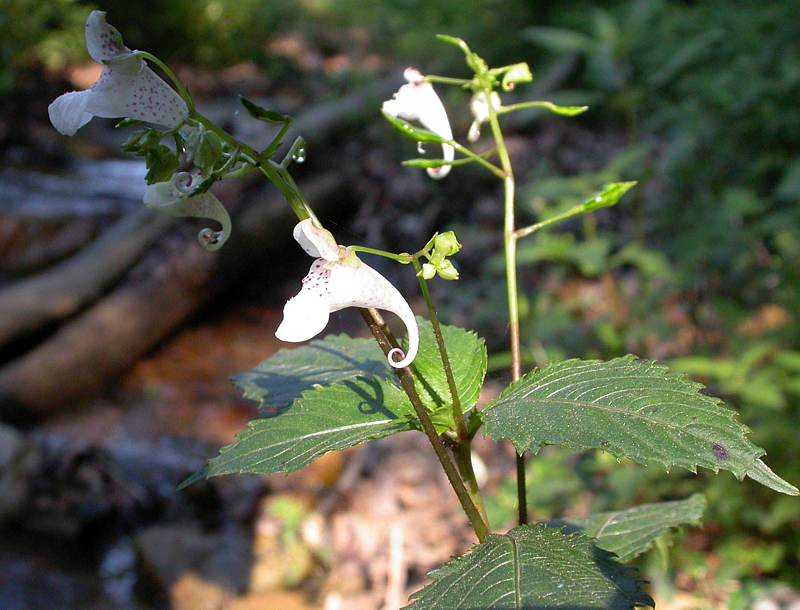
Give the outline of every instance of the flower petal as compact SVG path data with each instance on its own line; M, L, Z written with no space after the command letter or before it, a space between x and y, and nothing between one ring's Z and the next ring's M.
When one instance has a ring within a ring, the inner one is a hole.
M93 85L86 110L95 116L107 118L129 117L170 129L178 127L188 116L188 107L180 96L137 57L130 57L106 65L100 79Z
M347 307L374 308L391 312L400 317L406 326L409 345L408 353L397 363L390 357L389 364L396 368L402 368L409 365L415 359L419 345L419 333L415 317L409 305L397 289L382 274L352 255L352 259L346 262L330 265L330 275L328 284L330 311L334 312Z
M340 259L339 247L331 233L325 229L316 227L312 219L308 218L301 221L294 227L293 234L294 238L305 252L311 256L317 258L322 258L329 261L336 261Z
M312 338L321 332L328 323L330 312L329 293L326 287L330 274L326 268L324 259L316 259L312 265L307 276L303 279L303 287L299 293L288 301L284 308L284 318L276 332L276 337L282 341L293 342L301 342Z
M122 37L117 29L106 22L106 12L95 10L89 14L85 27L86 46L90 56L98 63L102 63L106 60L113 59L130 51L124 44Z
M64 135L71 136L75 134L78 129L90 121L94 115L86 111L87 104L91 95L91 91L76 91L63 94L54 100L48 107L49 118L55 129Z
M468 134L468 141L475 142L480 136L480 126L489 121L489 104L485 92L479 91L473 95L470 104L470 109L474 118ZM502 104L500 96L497 92L492 92L490 98L493 109L496 111L500 109Z
M221 226L221 231L215 231L209 228L205 228L198 233L198 241L206 250L215 251L221 248L230 236L232 228L230 217L226 209L213 193L208 191L192 197L186 197L185 192L190 191L192 186L199 182L200 177L189 174L185 172L181 172L174 175L172 180L148 185L145 191L144 202L146 206L177 217L193 217L210 219L219 222Z

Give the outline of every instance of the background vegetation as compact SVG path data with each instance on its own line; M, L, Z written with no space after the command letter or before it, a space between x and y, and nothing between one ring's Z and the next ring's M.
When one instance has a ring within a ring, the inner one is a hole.
M800 112L800 23L796 1L757 2L628 0L613 2L402 0L374 3L351 0L150 0L143 2L94 2L109 12L131 48L146 48L177 64L213 71L250 61L271 78L331 98L378 72L412 63L432 72L462 76L461 56L444 50L432 37L441 31L461 36L494 64L527 59L539 77L569 57L573 64L554 101L588 103L592 110L567 130L567 149L547 145L551 120L543 127L538 115L514 127L520 141L539 147L526 151L521 205L530 218L542 218L581 201L605 181L639 180L639 187L620 207L541 235L520 249L524 296L523 344L528 367L571 355L608 358L630 352L665 360L708 385L710 392L722 396L753 429L753 442L766 448L772 468L790 482L800 482L800 323ZM704 525L670 549L666 543L643 560L651 580L667 595L676 585L743 609L761 591L784 583L800 589L800 501L727 476L665 475L593 454L574 459L554 449L529 465L533 516L546 519L578 504L596 511L704 492L709 500ZM0 95L17 100L41 91L43 74L52 87L66 67L85 61L82 23L91 5L73 0L4 0L0 14ZM445 318L462 324L473 313L494 351L489 368L504 367L501 278L497 261L481 256L482 197L435 210L440 221L456 229L465 247L460 291L442 291ZM498 525L511 520L515 492L511 481L493 497L492 518ZM404 154L387 130L379 133L387 151ZM352 60L344 71L332 59L344 54Z

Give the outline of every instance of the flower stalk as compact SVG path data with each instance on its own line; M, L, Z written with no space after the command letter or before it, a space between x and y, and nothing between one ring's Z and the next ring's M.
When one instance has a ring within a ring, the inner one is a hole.
M414 383L412 373L408 367L394 370L400 381L402 387L409 399L421 424L423 431L427 437L456 495L474 530L479 541L483 542L490 532L487 524L448 454L443 441L437 433L428 413L417 393ZM383 330L380 320L375 317L369 309L361 309L360 312L377 342L387 356L396 346L392 345Z
M515 181L513 169L499 122L497 112L492 104L487 104L489 122L503 171L504 205L504 227L503 231L510 341L512 381L517 381L521 376L521 359L516 254L517 236L515 230ZM516 454L516 473L518 504L518 521L520 525L527 523L527 497L525 479L525 454ZM492 92L491 87L485 87L484 92L488 99Z

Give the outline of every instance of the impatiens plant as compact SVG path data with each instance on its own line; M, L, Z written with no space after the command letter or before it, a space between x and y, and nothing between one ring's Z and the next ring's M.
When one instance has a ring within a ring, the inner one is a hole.
M209 190L215 182L258 171L280 190L297 219L293 237L314 260L299 293L288 301L276 337L287 342L305 342L325 330L331 311L357 307L373 339L328 336L292 350L284 350L234 380L247 396L274 410L272 416L257 419L201 471L182 484L229 473L275 474L299 470L320 455L410 430L425 433L479 541L466 556L452 560L431 574L431 583L412 597L412 608L629 608L654 605L637 574L623 564L644 552L666 531L701 518L705 500L700 496L556 523L528 523L524 456L552 443L577 451L596 448L650 467L726 470L786 494L797 495L799 490L773 473L761 459L765 452L747 439L748 429L717 399L704 394L701 386L659 364L629 356L608 361L572 359L522 374L516 258L517 243L556 223L616 204L635 183L612 183L581 205L526 227L515 224L515 177L500 121L505 114L538 107L563 116L580 115L587 107L562 107L542 100L505 104L502 96L534 78L525 62L493 69L462 40L442 35L441 39L463 51L470 73L465 79L424 74L411 67L403 73L407 82L382 107L383 115L398 132L421 145L441 145L442 158L415 158L404 164L425 169L432 178L443 178L457 166L475 163L502 181L503 191L505 277L511 357L510 384L482 410L476 407L487 368L486 345L473 331L440 324L427 282L438 278L454 282L460 277L452 258L462 247L452 230L439 233L399 254L361 246L342 246L318 220L288 171L292 162L304 159L305 143L300 137L278 158L291 118L241 100L252 118L280 126L275 139L262 151L253 150L198 112L187 89L166 65L150 53L128 50L101 12L92 12L87 22L86 37L90 56L104 64L103 76L91 90L62 95L49 108L55 128L70 136L93 116L123 118L119 126L141 125L123 148L144 158L148 169L145 205L176 215L198 216L220 222L221 230L204 229L199 241L210 250L222 246L232 230L226 210ZM491 532L472 461L472 441L479 432L498 442L510 442L517 451L518 526L506 532ZM466 139L480 146L481 128L488 125L491 143L479 153L456 140L434 84L460 88L474 119ZM407 301L391 283L358 256L378 255L414 269L428 317L415 317ZM378 309L396 315L405 325L405 339L398 342ZM144 63L152 62L174 86L174 90Z

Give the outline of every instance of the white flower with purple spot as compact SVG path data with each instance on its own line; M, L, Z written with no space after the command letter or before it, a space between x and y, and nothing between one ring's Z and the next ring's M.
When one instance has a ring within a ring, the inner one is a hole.
M395 93L392 100L388 100L383 103L382 111L394 117L410 121L414 120L418 121L425 127L442 138L448 140L452 140L453 136L447 113L439 97L430 83L424 81L424 77L417 69L409 67L404 72L404 77L408 82ZM444 165L437 168L428 168L427 172L430 177L438 179L445 177L451 169L451 165ZM454 158L454 147L449 144L442 144L444 160L451 162Z
M106 22L105 13L101 11L92 11L87 20L85 29L87 50L94 61L103 64L103 70L99 79L90 89L63 94L50 104L48 111L53 126L62 134L71 136L94 117L136 119L169 129L177 128L189 115L187 104L168 84L147 67L144 61L125 47L118 31Z
M389 353L388 359L391 366L401 368L410 365L415 358L419 347L419 332L415 317L409 305L396 288L382 275L359 259L354 252L343 246L338 245L331 233L314 225L312 219L306 219L296 225L293 232L294 237L307 254L316 258L302 284L300 292L285 304L283 320L275 333L278 339L289 342L300 342L308 340L320 333L328 324L330 313L349 307L373 308L392 312L402 319L407 329L408 350L405 354L397 347Z
M143 200L146 206L177 217L190 217L205 218L217 221L221 226L221 231L215 231L209 228L203 229L198 235L198 240L205 249L215 251L222 247L230 235L231 231L231 221L228 212L214 194L209 191L193 196L190 194L202 183L203 177L199 172L176 172L169 181L155 183L147 186L145 192Z

